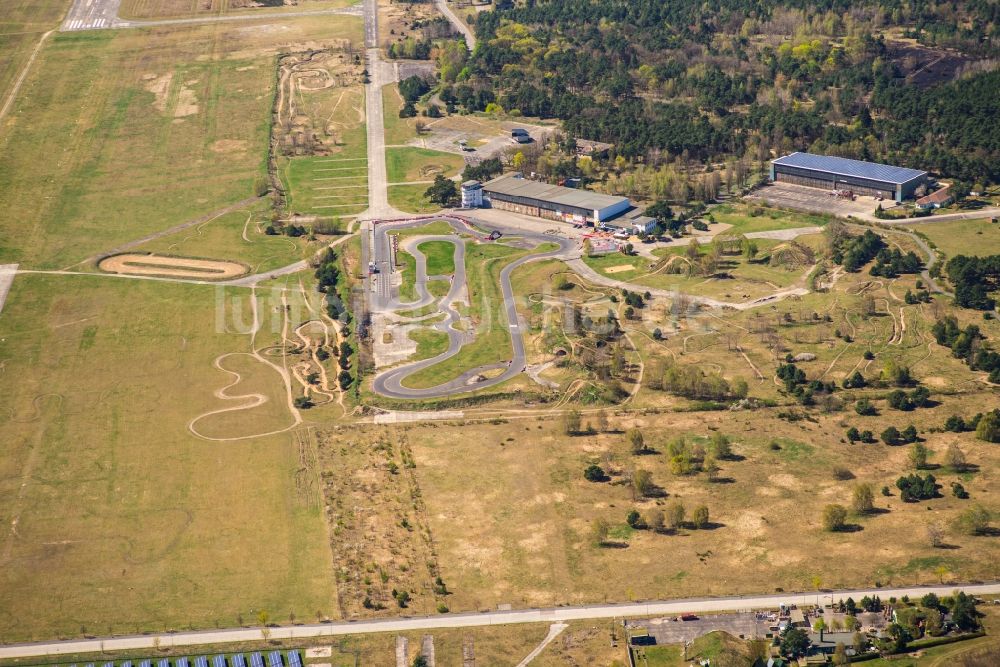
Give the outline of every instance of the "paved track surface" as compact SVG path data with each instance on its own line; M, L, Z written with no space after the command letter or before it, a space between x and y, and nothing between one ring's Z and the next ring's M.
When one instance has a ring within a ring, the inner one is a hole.
M253 10L229 14L169 19L129 20L119 18L121 0L75 0L59 30L65 32L91 30L198 24L222 22L279 19L318 15L349 15L360 16L362 12L361 4L339 9L310 10L289 12L257 12Z
M903 588L855 589L838 591L716 598L684 599L616 604L605 604L476 613L446 614L424 617L373 619L269 628L269 636L275 640L298 638L328 637L362 633L418 631L440 628L472 627L526 623L557 623L574 620L641 617L648 616L672 616L684 613L720 612L756 609L776 609L781 603L801 605L824 604L852 597L856 600L866 596L878 595L883 599L906 596L917 598L932 592L939 596L951 595L956 589L975 595L1000 595L1000 583L985 584L964 584ZM175 633L162 635L140 635L82 640L9 645L0 647L0 659L24 658L125 650L152 649L156 647L189 647L238 642L262 642L260 627Z
M440 355L387 370L376 376L373 383L373 391L388 397L402 399L420 399L444 397L485 388L502 383L523 372L527 366L523 332L524 325L518 315L510 278L513 271L527 263L547 258L567 259L574 252L574 243L568 239L511 228L496 227L502 233L520 236L536 243L553 242L559 245L557 250L529 254L505 266L500 272L500 284L503 301L503 322L489 322L489 326L507 326L510 332L512 349L510 360L505 363L491 364L474 368L447 382L429 388L415 389L402 386L406 377L455 356L470 339L469 334L450 328L458 320L459 314L446 305L446 331L449 337L449 349ZM374 312L392 311L400 307L391 286L389 278L392 270L388 234L391 230L419 226L427 224L426 220L376 223L368 240L375 250L372 259L379 269L381 279L376 279L376 289L369 302ZM466 285L464 245L459 242L455 258L456 271L451 291L442 304L448 304ZM445 220L458 232L484 237L459 219L442 216L434 219ZM503 368L502 374L479 382L472 381L477 375ZM426 282L426 271L421 253L418 258L418 286L422 277ZM423 289L421 303L431 300ZM407 309L415 306L406 304Z
M442 13L462 35L466 42L469 51L474 51L476 44L476 39L472 30L467 24L458 17L448 4L447 0L436 0L436 4L438 8Z

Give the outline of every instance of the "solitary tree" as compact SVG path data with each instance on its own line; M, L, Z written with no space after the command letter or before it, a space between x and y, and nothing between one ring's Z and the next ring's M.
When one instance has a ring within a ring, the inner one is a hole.
M565 414L564 419L564 431L566 435L574 435L580 433L581 423L581 416L580 412L576 410L573 410Z
M685 514L685 509L683 504L679 501L675 501L669 504L666 511L666 522L668 527L672 530L677 530L683 525Z
M716 458L724 460L732 457L732 452L731 443L729 437L720 432L716 431L712 435L710 443L710 450Z
M625 434L626 440L628 443L633 454L641 454L645 449L643 433L637 428L634 427L627 430Z
M609 423L607 413L603 410L601 410L596 413L595 420L596 418L597 429L601 432L607 432L609 429Z
M425 197L432 202L445 206L454 203L458 196L457 186L453 181L438 173L433 183L425 192Z
M979 535L987 532L990 524L990 514L986 509L981 506L977 506L965 511L958 517L957 524L959 529L964 533L971 535Z
M634 472L633 479L633 488L637 497L641 497L648 496L654 487L651 474L648 470L639 469Z
M976 437L987 442L1000 442L1000 411L994 410L985 414L980 418L976 428Z
M945 543L943 542L944 536L944 529L938 524L928 524L926 527L926 532L930 545L935 548L939 548Z
M799 628L789 627L781 636L780 648L783 655L790 658L797 658L804 655L808 650L810 645L810 641L807 633Z
M871 484L867 483L862 483L854 486L852 501L852 506L855 512L859 514L867 514L872 512L874 508L873 502L874 498L873 488Z
M964 452L957 444L952 443L946 452L946 460L948 465L956 472L963 472L967 470L968 466L967 460Z
M716 481L720 468L716 461L715 455L709 454L703 459L702 468L706 474L710 482Z
M850 661L847 655L845 646L842 642L838 642L835 647L833 657L833 663L838 666L843 665L847 665Z
M825 530L833 532L841 530L846 526L847 510L842 505L836 504L830 504L823 509L822 522Z
M606 544L610 528L608 522L603 519L595 519L591 526L592 535L595 545L600 547Z
M709 524L709 510L706 505L701 505L694 509L692 516L692 522L697 529L705 529Z
M923 443L915 443L909 453L909 459L914 468L918 469L924 469L927 465L929 451Z

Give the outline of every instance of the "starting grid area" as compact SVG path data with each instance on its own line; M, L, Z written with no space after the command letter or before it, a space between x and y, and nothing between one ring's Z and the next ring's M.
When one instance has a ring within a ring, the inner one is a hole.
M261 652L252 652L247 654L239 653L228 655L216 655L210 658L206 656L153 659L130 660L115 662L71 664L67 667L303 667L299 651L295 650L288 651L272 651L265 654Z

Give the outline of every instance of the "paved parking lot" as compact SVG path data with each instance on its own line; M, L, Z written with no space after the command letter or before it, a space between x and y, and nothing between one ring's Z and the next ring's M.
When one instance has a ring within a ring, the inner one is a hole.
M873 197L859 196L853 201L831 195L830 191L787 183L773 183L762 187L746 197L747 200L765 201L769 204L784 208L816 213L821 213L844 217L851 216L870 220L878 202ZM887 208L895 202L881 202Z
M770 632L769 627L774 623L755 613L738 613L703 616L696 620L680 621L674 618L644 619L626 622L628 628L645 629L651 637L655 638L657 644L677 644L689 642L699 637L714 631L724 631L734 636L747 639L764 637Z

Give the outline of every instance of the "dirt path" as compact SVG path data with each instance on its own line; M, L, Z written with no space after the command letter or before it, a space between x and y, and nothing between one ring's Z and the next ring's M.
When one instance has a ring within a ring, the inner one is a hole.
M211 221L231 212L246 208L259 201L262 197L254 196L226 206L195 219L158 232L153 233L88 258L64 268L65 271L87 263L96 262L111 255L120 254L138 247L144 244Z
M250 352L234 352L221 355L214 360L213 365L220 370L234 376L234 380L214 393L217 398L228 400L244 400L240 405L213 410L197 416L188 422L187 427L190 433L201 439L217 442L231 442L265 437L286 432L298 427L303 421L300 413L294 404L291 376L284 355L280 366L261 355L256 345L256 337L261 325L255 286L251 286L251 304L253 319L250 344ZM293 423L287 427L263 433L223 438L206 436L196 430L195 424L206 417L223 413L251 409L264 404L268 399L265 395L255 393L240 395L229 395L227 391L243 379L239 373L225 368L221 365L224 358L238 355L246 355L274 369L283 379L288 408L293 418ZM283 339L287 339L288 328L287 305L287 296L282 293ZM245 399L251 399L248 404Z
M49 36L56 31L50 30L42 35L15 81L13 83L9 93L2 107L0 107L0 122L5 118L18 94L25 79L42 47Z

